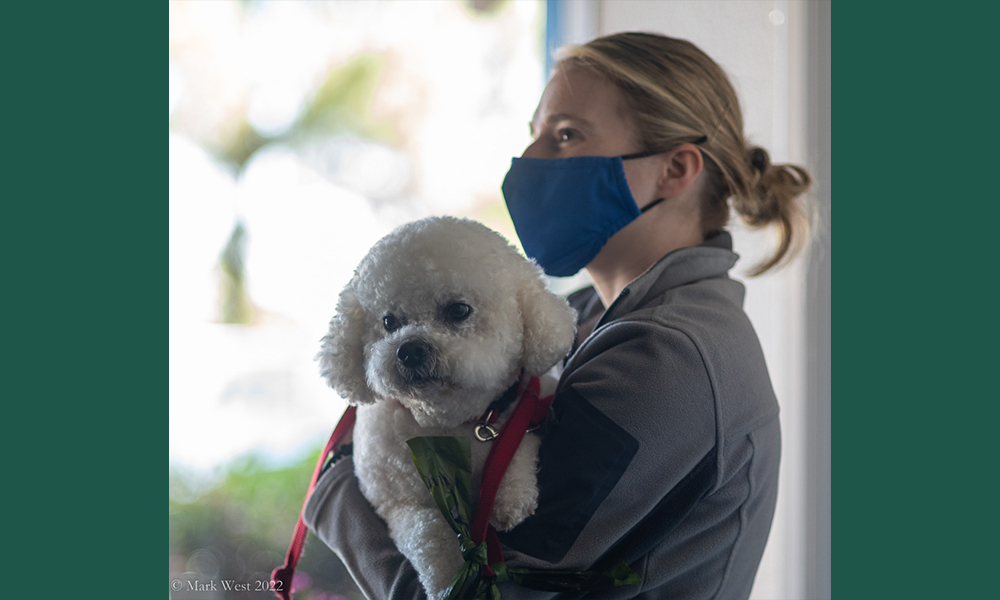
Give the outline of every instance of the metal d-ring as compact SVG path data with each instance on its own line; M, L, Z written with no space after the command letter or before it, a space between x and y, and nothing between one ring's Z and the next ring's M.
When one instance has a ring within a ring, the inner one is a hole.
M483 419L483 421L477 424L474 430L474 434L477 440L481 442L487 442L495 439L498 435L498 431L491 426L490 427L489 421L492 417L495 411L494 410L490 410Z

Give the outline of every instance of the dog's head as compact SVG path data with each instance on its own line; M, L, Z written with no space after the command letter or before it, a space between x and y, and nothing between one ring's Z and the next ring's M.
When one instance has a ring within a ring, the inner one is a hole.
M569 352L575 333L575 313L563 299L546 290L541 270L523 257L498 234L475 221L445 217L422 220L402 226L376 244L355 271L354 276L342 293L318 358L322 374L332 387L353 405L391 398L398 400L411 411L420 426L454 426L480 416L491 402L516 380L522 368L531 375L542 374Z

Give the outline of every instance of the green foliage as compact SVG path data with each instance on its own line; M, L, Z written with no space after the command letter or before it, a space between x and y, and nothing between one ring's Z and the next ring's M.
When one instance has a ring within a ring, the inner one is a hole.
M283 550L282 545L287 545L305 495L315 463L315 457L309 457L294 465L280 469L268 469L255 457L250 456L237 461L228 467L226 474L220 483L188 502L170 501L171 517L171 545L196 548L207 545L206 536L222 533L253 537L262 543Z
M264 135L254 129L243 116L235 132L221 152L222 157L241 170L258 150L271 143L280 141L287 142L319 135L351 134L384 142L397 142L399 137L394 124L373 119L370 114L370 106L384 70L385 60L382 56L371 54L359 54L344 64L331 68L316 93L307 100L299 116L286 133L273 136Z
M465 0L464 5L468 13L476 17L481 17L492 18L503 12L511 0Z
M301 133L353 133L369 138L385 141L390 137L395 137L394 129L387 124L375 121L370 117L369 109L384 67L385 59L379 55L363 54L355 57L344 65L330 70L325 81L311 100L292 129Z
M245 270L245 262L247 235L246 228L242 221L237 221L227 243L220 256L221 279L220 284L221 306L221 322L229 324L251 324L254 317L254 308L249 298L246 287Z
M352 134L385 142L395 141L399 137L393 124L371 119L369 108L384 69L384 57L362 53L343 65L330 69L323 84L307 103L296 121L287 132L277 136L266 136L255 130L243 115L235 133L221 153L223 158L241 170L255 153L269 144L279 141L288 142L320 135ZM248 325L253 323L255 311L246 289L244 262L247 232L242 222L237 222L220 259L221 276L220 281L221 323Z
M265 136L258 132L249 122L244 115L240 115L238 125L233 136L221 152L221 157L236 166L238 170L241 170L260 148L280 138Z
M271 570L280 565L293 534L320 448L315 453L288 467L272 469L253 456L239 459L228 466L222 479L208 489L197 491L195 484L180 473L172 473L169 503L169 546L171 579L209 581L233 580L237 583L250 583L269 579ZM348 598L362 598L340 561L325 545L310 535L297 570L298 590L311 589L342 595ZM224 598L260 597L261 591L254 592L220 591ZM178 599L186 597L183 591L172 596Z

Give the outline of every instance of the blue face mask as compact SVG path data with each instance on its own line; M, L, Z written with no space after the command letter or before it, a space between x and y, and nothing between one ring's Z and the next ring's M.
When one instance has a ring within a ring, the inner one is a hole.
M632 196L625 177L622 161L650 156L658 152L645 152L617 157L577 157L557 159L514 158L501 187L509 213L526 254L537 262L548 275L562 277L574 275L593 260L610 237L665 198L655 200L640 210Z

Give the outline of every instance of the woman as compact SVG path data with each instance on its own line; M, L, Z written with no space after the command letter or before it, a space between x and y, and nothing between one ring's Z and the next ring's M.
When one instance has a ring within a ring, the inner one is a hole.
M776 225L780 242L774 255L754 270L760 274L791 256L804 231L804 217L796 199L810 184L809 174L799 167L770 165L766 151L745 145L740 107L733 88L718 65L689 42L652 34L623 32L565 50L532 120L533 143L514 161L502 188L524 250L552 275L570 275L585 267L595 284L569 297L581 316L576 347L565 362L553 408L555 418L540 451L538 512L510 532L500 534L508 564L547 569L602 569L624 560L640 575L643 584L601 592L601 598L747 598L764 548L775 507L780 449L778 411L760 345L742 308L743 286L727 276L737 259L725 227L731 207L751 226ZM390 542L384 526L359 494L349 458L325 473L305 512L308 525L340 555L370 598L423 598L415 573ZM504 584L504 598L545 598L553 595Z

